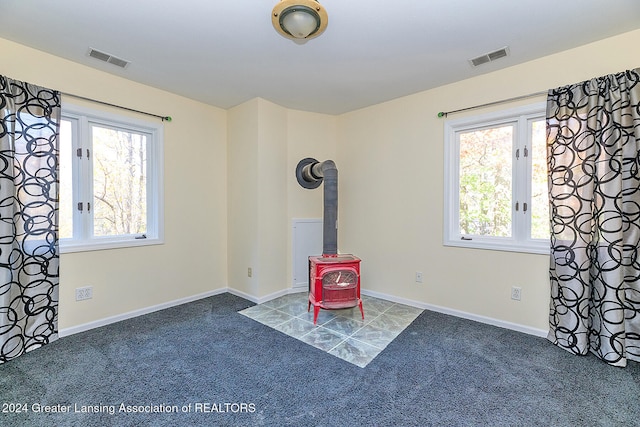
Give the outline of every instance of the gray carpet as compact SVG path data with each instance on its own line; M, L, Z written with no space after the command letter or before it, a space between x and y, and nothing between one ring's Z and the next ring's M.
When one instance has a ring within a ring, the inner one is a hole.
M577 357L555 347L543 339L442 314L425 311L365 368L358 367L236 313L254 304L230 294L223 294L64 338L0 366L0 426L305 426L637 426L640 419L640 364L634 363L623 369L608 366L592 356ZM71 409L71 413L48 413L43 410ZM87 410L95 413L73 412Z

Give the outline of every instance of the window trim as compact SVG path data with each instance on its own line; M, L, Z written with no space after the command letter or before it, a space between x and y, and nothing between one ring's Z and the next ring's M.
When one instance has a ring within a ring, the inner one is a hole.
M549 254L550 242L544 239L532 239L519 237L531 232L531 209L526 217L519 221L514 216L518 213L512 208L512 230L514 234L510 237L474 236L473 240L464 240L459 232L459 197L458 193L459 185L459 147L456 138L456 133L472 127L490 127L507 123L518 123L516 139L521 143L523 135L530 150L531 144L529 128L532 121L546 118L546 102L540 102L536 103L483 114L444 121L444 192L443 245L457 247L540 254ZM522 174L531 174L531 161L528 161L525 167L515 169L516 181L512 188L513 195L519 194L523 195L530 205L531 191L529 178L522 179ZM529 188L522 189L518 187L527 182Z
M93 123L145 133L151 137L147 152L147 229L146 238L138 239L139 235L97 236L89 238L90 234L88 228L93 221L83 221L79 225L74 220L74 235L77 228L85 227L84 238L77 239L69 238L59 238L59 253L68 253L155 245L164 244L164 129L162 124L139 119L94 109L70 103L63 103L61 119L71 120L77 124L77 135L73 136L81 141L72 141L73 147L79 147L86 148L85 144L89 137L89 124ZM88 177L88 166L83 164L74 156L74 170L79 172L81 176ZM80 184L78 179L74 179L73 186L74 207L77 203L77 198L80 193ZM94 191L90 183L91 191Z

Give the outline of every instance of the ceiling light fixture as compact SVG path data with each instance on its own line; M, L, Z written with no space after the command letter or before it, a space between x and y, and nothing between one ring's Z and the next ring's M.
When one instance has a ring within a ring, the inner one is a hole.
M273 8L272 15L272 23L277 32L283 36L292 40L298 43L303 43L322 34L326 28L328 23L328 16L326 10L315 0L282 0Z

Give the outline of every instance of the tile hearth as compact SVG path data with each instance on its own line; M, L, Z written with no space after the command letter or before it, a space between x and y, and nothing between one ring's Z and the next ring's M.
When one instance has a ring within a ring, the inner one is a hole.
M362 296L365 318L363 322L358 307L336 310L320 310L316 325L313 324L313 308L308 312L308 293L302 292L287 295L238 311L243 315L360 367L364 367L370 362L424 310L417 308L364 295Z

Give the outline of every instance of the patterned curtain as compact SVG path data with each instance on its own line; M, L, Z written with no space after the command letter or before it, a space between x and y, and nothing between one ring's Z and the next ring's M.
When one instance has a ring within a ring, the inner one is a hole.
M58 210L58 140L61 108L59 92L0 76L0 364L57 339L59 262L57 230Z
M551 291L549 340L568 351L583 355L590 351L608 363L625 367L628 360L640 361L640 69L602 77L549 91L547 101L548 160L551 216L551 250L550 269Z

